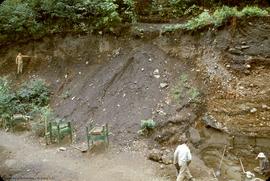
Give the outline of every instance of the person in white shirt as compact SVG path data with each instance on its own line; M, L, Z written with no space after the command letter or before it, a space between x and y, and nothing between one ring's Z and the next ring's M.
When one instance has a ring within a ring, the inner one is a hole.
M188 165L191 163L192 157L189 147L187 145L187 141L188 141L186 137L183 137L181 138L182 144L177 147L174 153L174 157L173 162L175 164L178 174L176 181L182 181L186 178L189 180L195 181L191 174L189 170Z

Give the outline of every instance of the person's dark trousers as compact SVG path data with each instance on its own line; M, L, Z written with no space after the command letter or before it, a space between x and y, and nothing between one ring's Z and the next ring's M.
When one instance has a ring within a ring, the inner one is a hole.
M177 170L177 174L179 174L180 168L179 164L177 163L176 162L175 166Z

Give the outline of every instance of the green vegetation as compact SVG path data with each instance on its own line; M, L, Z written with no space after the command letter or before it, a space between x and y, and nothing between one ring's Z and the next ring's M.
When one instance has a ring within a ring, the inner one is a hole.
M268 11L266 10L262 10L261 8L255 7L245 7L241 12L243 17L244 16L265 16L269 15Z
M64 92L63 92L61 96L61 98L66 99L70 97L71 95L71 94L68 90Z
M50 93L48 88L46 85L45 81L41 79L37 79L35 80L31 80L28 82L22 85L22 86L17 92L17 97L20 101L20 103L26 103L26 104L30 103L33 105L41 107L48 105L49 101L49 97Z
M182 74L174 87L172 87L171 91L171 95L174 100L179 101L180 101L181 98L187 97L189 101L189 102L193 102L198 103L200 100L200 92L197 88L192 86L188 80L188 76L186 74Z
M53 121L55 118L55 117L52 110L49 106L44 106L46 107L34 107L33 110L34 113L39 116L39 119L35 119L37 120L33 123L32 124L32 128L35 134L35 135L40 136L44 136L44 135L46 131L45 129L49 122Z
M171 90L171 94L174 100L180 100L180 98L183 93L185 84L187 83L188 77L186 74L182 74L176 84Z
M148 120L141 120L141 128L138 132L139 134L143 134L148 133L153 130L156 126L156 122L155 121L151 119L146 119Z
M0 6L0 39L10 38L15 39L19 37L39 37L49 33L54 33L71 31L82 32L90 32L94 30L102 30L111 31L122 22L136 22L136 16L134 12L135 5L133 0L123 0L121 3L115 0L41 0L5 0Z
M199 16L192 19L187 22L184 26L185 29L190 30L201 28L201 27L209 25L213 22L213 18L208 12L204 12L199 15Z
M207 11L202 12L201 14L196 17L195 17L188 21L184 24L179 24L168 26L164 26L163 28L163 32L173 31L176 30L180 29L189 30L193 30L200 29L207 26L212 26L217 27L222 26L224 22L225 22L231 17L237 17L239 18L247 16L267 16L269 15L268 11L257 7L252 7L248 6L244 8L240 11L238 11L236 7L232 7L224 6L222 7L217 9L211 14Z
M10 84L6 78L0 78L0 110L1 120L6 123L5 124L4 126L10 127L10 122L14 114L19 114L31 116L35 113L38 112L42 115L44 115L42 111L44 107L48 105L50 92L47 86L44 81L39 79L35 80L32 80L27 83L24 84L18 91L14 91L10 88Z
M201 12L201 8L197 5L192 0L186 1L188 0L170 0L166 1L154 0L152 2L151 10L151 14L158 15L162 17L171 18L180 18L184 16L195 15L196 15Z
M120 26L126 22L131 23L135 23L142 16L158 16L162 19L179 19L193 17L186 24L178 24L164 27L163 32L172 31L180 29L189 30L194 30L209 26L213 26L217 27L222 25L229 17L258 16L267 16L269 13L269 8L264 10L254 6L258 1L233 1L212 0L206 1L184 0L170 0L166 1L158 0L146 0L144 1L138 0L53 0L4 0L0 5L0 42L4 43L7 41L15 41L19 39L39 38L49 34L73 32L78 33L88 33L101 31L117 33ZM229 5L219 8L214 12L203 11L203 9L223 5ZM228 7L240 5L243 7L243 4L250 5L239 11L234 7Z
M200 99L199 95L200 97L200 93L198 89L194 87L193 86L190 90L189 88L188 94L190 102L198 102L200 101L199 97Z
M0 5L0 42L11 41L27 38L38 38L48 34L62 33L64 32L87 33L100 31L111 32L116 32L119 27L126 22L131 23L135 23L142 16L159 16L160 20L175 19L180 19L190 17L194 17L184 24L179 24L164 27L164 31L173 31L178 29L193 30L199 29L208 26L213 26L217 27L222 25L229 17L258 16L265 16L269 14L269 8L264 10L254 6L248 6L239 11L234 7L224 6L211 13L207 11L202 11L206 7L211 8L221 4L236 5L245 4L249 5L260 4L260 1L239 1L232 3L227 1L215 0L206 1L184 0L169 0L167 1L155 0L150 1L128 0L44 0L4 0Z
M8 82L6 78L1 78L0 81L0 111L1 119L4 123L5 122L11 119L11 116L16 112L18 108L17 109L17 104L18 100L16 100L16 95L13 93L11 93L11 90Z
M190 2L183 0L168 0L169 4L176 7L176 8L185 10L190 5L188 3Z
M156 125L156 122L151 119L147 119L149 120L141 120L141 128L142 130L145 129L149 129L147 130L154 129Z
M241 12L240 12L234 7L235 8L231 8L227 6L222 6L224 7L219 8L213 13L212 18L213 18L211 24L213 24L217 27L222 25L228 18L236 16L234 17L241 17Z
M49 103L50 91L44 80L40 79L34 79L29 81L25 83L17 90L13 91L10 86L10 82L5 78L0 78L0 112L1 116L0 123L1 126L7 128L12 128L12 124L18 124L21 120L12 119L15 114L21 114L22 116L34 118L34 121L31 122L32 129L36 135L43 137L49 122L65 122L65 120L59 119L55 116L53 111L48 105Z
M123 3L125 7L124 9L123 7L124 11L122 14L123 20L127 20L125 21L135 23L137 22L137 14L135 12L135 1L133 0L123 0Z
M151 1L142 1L137 0L137 4L139 4L140 9L144 8L142 9L144 10L136 11L137 14L145 16L146 15L154 15L167 19L167 18L172 19L177 18L175 19L180 19L197 16L202 13L205 8L210 9L214 9L217 7L221 7L222 5L230 7L243 7L244 5L249 6L256 6L261 5L265 7L266 2L263 2L263 0L256 0L246 1L242 0L238 1L213 0L204 1L200 0L166 0L168 1L160 0L152 0L150 4L149 2ZM141 2L144 2L144 6L143 3Z
M187 10L189 9L190 12L191 9L191 12L193 8L198 6L195 6L197 5L191 6L195 3L194 2L185 0L168 0L170 7L174 8L173 9L172 12L177 15L183 15L187 14L186 11ZM189 8L191 7L194 7L190 9Z

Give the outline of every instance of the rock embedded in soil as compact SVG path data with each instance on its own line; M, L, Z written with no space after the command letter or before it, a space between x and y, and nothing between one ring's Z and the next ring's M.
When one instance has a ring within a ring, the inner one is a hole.
M159 73L159 69L155 69L153 73L154 75L158 75Z
M152 149L149 154L148 157L148 159L158 162L161 160L162 160L163 153L161 153L163 152L157 149Z
M253 113L257 112L257 109L255 108L253 108L249 111L252 113Z
M172 156L168 155L163 155L161 159L161 162L167 165L170 164L172 164Z
M154 75L155 78L159 79L160 77L160 75Z
M242 44L241 49L247 49L251 47L247 45L243 45Z
M194 144L198 144L201 140L200 134L199 134L198 130L192 127L190 127L189 130L190 141Z
M169 150L168 149L164 150L152 149L148 155L148 159L152 160L153 161L161 163L167 165L172 164L173 153Z
M153 73L153 76L158 79L159 77L160 79L159 69L155 69Z
M232 54L238 55L242 55L244 53L242 51L238 50L235 48L230 48L228 51Z
M160 83L160 88L164 88L168 87L168 84L166 83Z
M221 123L216 120L213 116L209 114L205 114L202 119L203 121L206 125L216 129L221 130L226 132L227 130L227 128Z
M57 150L61 151L65 151L68 150L64 147L61 147Z
M264 109L269 109L270 107L265 104L263 104L262 107Z

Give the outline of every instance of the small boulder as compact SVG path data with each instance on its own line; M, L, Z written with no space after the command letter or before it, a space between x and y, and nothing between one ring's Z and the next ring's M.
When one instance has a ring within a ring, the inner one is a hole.
M57 150L61 151L65 151L68 150L64 147L61 147Z
M163 155L162 158L162 163L163 163L167 165L172 164L172 158L168 155Z
M198 130L192 127L190 127L189 130L190 141L194 144L198 144L201 140L200 134L199 134Z
M249 111L252 113L253 113L257 112L257 109L255 108L253 108Z
M160 79L160 75L154 75L154 77L158 79L159 77Z
M213 128L227 132L227 128L221 123L217 120L216 120L214 116L208 113L206 113L203 117L202 119L205 124L206 125Z
M161 153L163 152L157 149L152 149L149 154L148 156L148 160L149 158L150 160L158 162L162 160L163 153Z
M238 55L242 55L244 53L240 50L235 49L237 48L230 48L228 51L232 54Z
M153 73L155 75L159 74L159 69L155 69Z
M239 89L244 90L244 87L242 86L240 86Z
M247 49L251 47L247 45L243 45L242 44L241 49Z
M164 88L168 87L168 84L166 83L160 83L160 88Z
M158 79L159 77L160 79L159 69L155 69L153 73L153 76Z
M265 109L269 109L269 108L266 104L262 104L262 108Z

